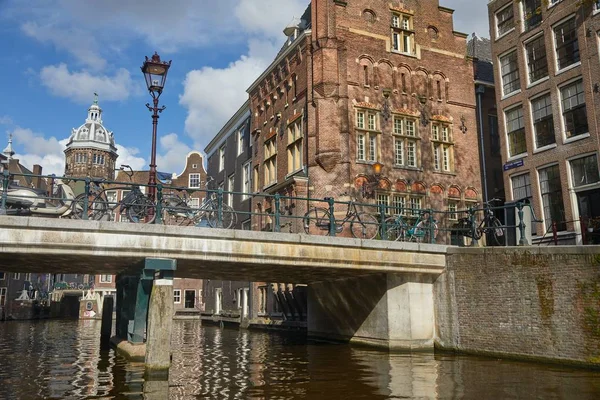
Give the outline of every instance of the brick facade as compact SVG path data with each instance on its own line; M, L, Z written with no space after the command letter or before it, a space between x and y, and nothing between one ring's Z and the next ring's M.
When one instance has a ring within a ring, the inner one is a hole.
M552 6L543 1L514 2L510 0L495 0L488 4L497 86L497 98L502 157L505 166L504 179L508 200L529 199L538 218L545 220L537 228L538 240L544 235L552 236L552 222L556 223L559 236L567 241L581 243L581 223L600 216L600 198L597 155L599 147L597 121L599 100L596 77L600 71L598 48L598 33L600 29L600 20L593 2L561 1ZM585 161L586 167L580 165Z
M333 197L342 201L352 197L365 202L379 201L391 206L403 202L406 207L446 209L450 200L460 208L467 202L481 200L481 186L472 62L466 58L466 35L453 31L452 10L439 6L438 1L373 1L337 2L314 0L305 14L296 38L284 47L274 62L249 89L253 136L256 144L253 164L258 171L255 189L286 194L308 195L313 198ZM291 139L290 131L298 120L301 128L302 169L290 166ZM384 164L383 172L374 184L372 165L376 162ZM407 36L408 47L393 50L401 44L393 32ZM271 168L269 160L276 160L276 176L270 176L265 170ZM304 209L298 203L293 212L300 216ZM433 125L437 125L440 133L433 138ZM364 187L377 189L365 193ZM276 146L269 148L268 143L273 141Z
M443 348L471 353L576 363L597 366L600 362L599 300L600 284L599 256L594 248L570 247L543 247L534 252L529 249L449 249L446 272L435 283L434 290L436 309L436 340Z

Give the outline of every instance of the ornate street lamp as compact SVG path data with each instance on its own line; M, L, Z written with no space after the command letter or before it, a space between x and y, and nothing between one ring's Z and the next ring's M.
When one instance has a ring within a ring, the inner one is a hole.
M374 198L375 190L378 187L384 165L380 162L376 162L371 164L372 170L372 174L364 176L367 180L363 181L362 190L362 196L365 198Z
M163 91L169 69L172 61L161 61L160 57L156 52L150 59L146 56L141 69L144 74L148 90L153 99L153 105L146 104L147 108L153 113L152 118L153 122L152 141L151 157L148 186L149 184L148 194L150 199L154 201L156 197L156 150L157 128L159 113L165 110L166 106L158 107L159 98ZM149 213L155 213L152 207Z

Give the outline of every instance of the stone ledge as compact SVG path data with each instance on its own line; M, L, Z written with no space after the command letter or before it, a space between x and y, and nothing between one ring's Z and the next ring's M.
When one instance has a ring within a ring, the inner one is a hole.
M110 340L111 345L115 348L118 353L126 357L129 361L145 362L146 348L146 344L133 344L123 339L113 336Z

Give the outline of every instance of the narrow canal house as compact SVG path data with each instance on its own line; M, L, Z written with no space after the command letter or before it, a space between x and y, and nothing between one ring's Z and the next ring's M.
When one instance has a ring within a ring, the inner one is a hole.
M598 75L600 71L599 47L600 17L600 1L543 0L494 0L488 4L494 63L498 80L497 103L499 112L505 187L510 200L529 199L537 216L544 221L535 230L534 243L552 240L554 230L559 241L565 244L597 242L600 224L600 177L598 163L599 137L598 122L600 100ZM587 227L594 231L587 233Z
M251 114L247 100L210 142L205 149L207 156L207 174L214 178L214 187L225 190L224 201L237 211L237 229L251 230L252 203L262 204L262 198L258 195L253 196L252 179L253 181L252 158L257 151L250 134ZM295 285L264 282L237 282L205 279L204 283L203 300L205 304L204 319L208 320L240 323L261 324L268 320L281 320L286 319L301 320L305 314L296 303L295 298L305 297L297 292L304 290L304 285L294 291ZM264 229L272 229L272 216L266 210L255 218L265 221Z
M251 131L255 154L253 158L253 191L322 199L329 196L342 201L356 198L360 201L389 206L392 212L412 213L404 208L447 210L461 209L481 200L481 186L472 61L466 57L466 35L453 30L453 10L439 6L438 0L416 1L334 1L314 0L301 18L284 29L288 39L274 61L248 89L252 116ZM296 202L290 207L295 215L302 215L307 205ZM270 202L255 202L254 211L272 209ZM266 221L255 219L253 229L265 229ZM375 174L372 167L378 163L384 165L381 174ZM295 226L294 231L301 231L301 226Z

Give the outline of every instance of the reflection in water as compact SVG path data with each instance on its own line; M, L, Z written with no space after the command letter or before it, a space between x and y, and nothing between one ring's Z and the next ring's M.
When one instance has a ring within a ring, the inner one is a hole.
M339 344L307 341L303 336L205 327L194 321L175 321L173 329L173 361L169 381L145 381L143 364L127 362L110 349L102 349L100 345L100 323L96 321L28 321L0 323L0 399L245 399L367 399L372 400L407 398L430 399L520 399L527 398L560 399L600 399L600 372L448 354L392 354Z

